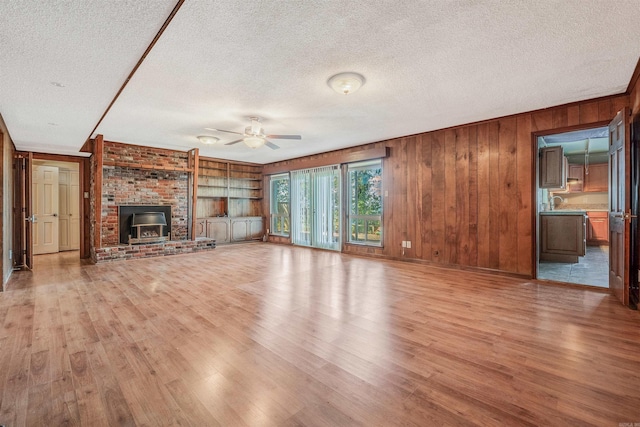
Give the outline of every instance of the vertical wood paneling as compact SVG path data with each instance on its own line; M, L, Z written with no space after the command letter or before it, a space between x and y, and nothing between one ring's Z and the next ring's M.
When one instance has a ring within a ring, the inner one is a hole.
M445 160L445 169L444 173L445 187L445 262L449 264L458 264L458 255L457 250L458 246L459 234L457 228L457 199L456 176L456 137L455 130L451 129L445 131L445 144L444 148Z
M456 226L458 263L462 265L469 265L469 235L463 231L468 227L469 219L469 127L455 129L456 149Z
M506 271L517 271L518 229L517 225L518 215L518 204L516 183L516 117L500 119L499 140L500 184L495 190L500 196L500 215L499 246L500 256L499 269Z
M518 222L517 226L518 244L518 257L517 272L523 274L530 274L532 270L532 229L533 219L536 212L532 205L532 169L531 165L535 163L532 156L531 115L524 114L517 117L517 132L516 136L517 144L517 166L516 170L517 178L517 198L518 202L517 213Z
M490 246L490 195L489 187L490 179L490 155L489 132L489 127L488 123L484 123L477 126L477 140L478 160L477 164L478 174L478 195L477 199L478 205L478 225L477 262L477 266L485 268L489 268Z
M439 262L444 262L445 234L445 174L444 135L444 131L440 131L432 133L432 198L433 202L432 209L432 250L433 260Z
M468 199L469 203L468 236L468 248L469 258L468 265L473 266L477 266L478 219L478 162L477 155L478 151L477 136L477 126L469 126L469 152L468 156L469 164L469 178Z
M406 183L407 192L405 205L408 206L411 200L412 209L405 210L406 214L405 223L406 240L412 241L412 248L405 249L405 257L416 258L420 258L421 247L421 243L419 244L421 234L422 224L418 219L420 216L421 204L418 198L418 187L421 187L422 181L419 179L418 166L419 161L417 152L419 151L417 145L418 138L414 136L405 139L407 156L406 165Z
M474 266L527 275L533 275L533 243L536 208L532 197L535 163L532 133L571 126L595 123L611 119L615 112L630 103L630 96L622 96L537 111L471 125L462 126L376 143L390 148L391 156L385 159L384 187L389 193L384 199L384 247L374 249L348 246L348 252L371 253L384 257L402 257L401 240L411 240L413 248L405 250L404 257L460 266ZM317 162L321 155L281 162L292 169L305 168L305 161ZM342 150L346 159L353 150L362 150L362 147Z
M432 212L433 208L432 191L432 142L434 138L434 133L429 133L421 136L422 143L421 165L420 169L421 173L422 188L421 199L421 222L422 226L421 233L422 259L428 260L432 259L431 231L433 227L432 224Z
M570 126L574 126L579 124L580 122L580 118L579 114L580 112L580 108L578 105L574 105L567 108L567 125ZM530 120L530 115L526 114L521 116L525 116L529 117L529 122ZM520 116L517 118L520 119Z
M422 165L422 147L423 149L422 139L423 135L417 135L414 142L415 148L415 156L412 161L415 163L415 170L416 178L415 193L413 197L415 201L415 215L414 230L412 234L413 244L413 250L412 254L415 258L424 259L424 254L422 251L422 237L424 233L424 228L422 208L423 208L422 197L422 187L424 184L424 178L422 175L423 170ZM412 223L411 221L406 221L410 228Z
M592 123L598 121L599 113L599 109L598 102L589 102L580 105L580 124Z
M501 201L501 181L499 135L499 121L489 123L489 216L489 268L498 269L500 262L500 215L501 209L500 205Z

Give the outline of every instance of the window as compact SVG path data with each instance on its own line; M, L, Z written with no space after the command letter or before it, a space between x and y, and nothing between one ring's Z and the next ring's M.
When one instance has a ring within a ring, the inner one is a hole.
M378 246L382 246L382 213L383 209L382 188L382 166L381 159L348 165L348 192L349 210L348 214L349 242L354 243Z
M271 227L270 234L285 236L289 236L290 232L290 199L289 174L273 175L270 180L270 189L271 203L270 201Z

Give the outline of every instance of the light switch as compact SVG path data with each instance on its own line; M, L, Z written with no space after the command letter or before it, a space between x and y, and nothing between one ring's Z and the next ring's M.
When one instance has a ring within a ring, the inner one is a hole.
M406 244L406 248L411 248L411 241L407 241Z

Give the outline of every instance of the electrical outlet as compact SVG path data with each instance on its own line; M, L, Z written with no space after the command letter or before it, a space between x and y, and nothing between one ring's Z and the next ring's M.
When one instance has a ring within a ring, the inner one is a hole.
M401 246L402 244L402 248L406 248L407 247L407 243L406 241L402 241Z
M10 248L9 253L9 260L13 259L12 258L12 251Z
M406 248L411 248L411 241L406 241Z

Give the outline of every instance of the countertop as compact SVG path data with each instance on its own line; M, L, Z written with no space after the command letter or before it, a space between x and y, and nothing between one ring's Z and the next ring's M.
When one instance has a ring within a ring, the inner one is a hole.
M540 212L540 215L586 215L588 211L584 210L564 210L560 210L544 211ZM590 210L593 211L595 210Z

